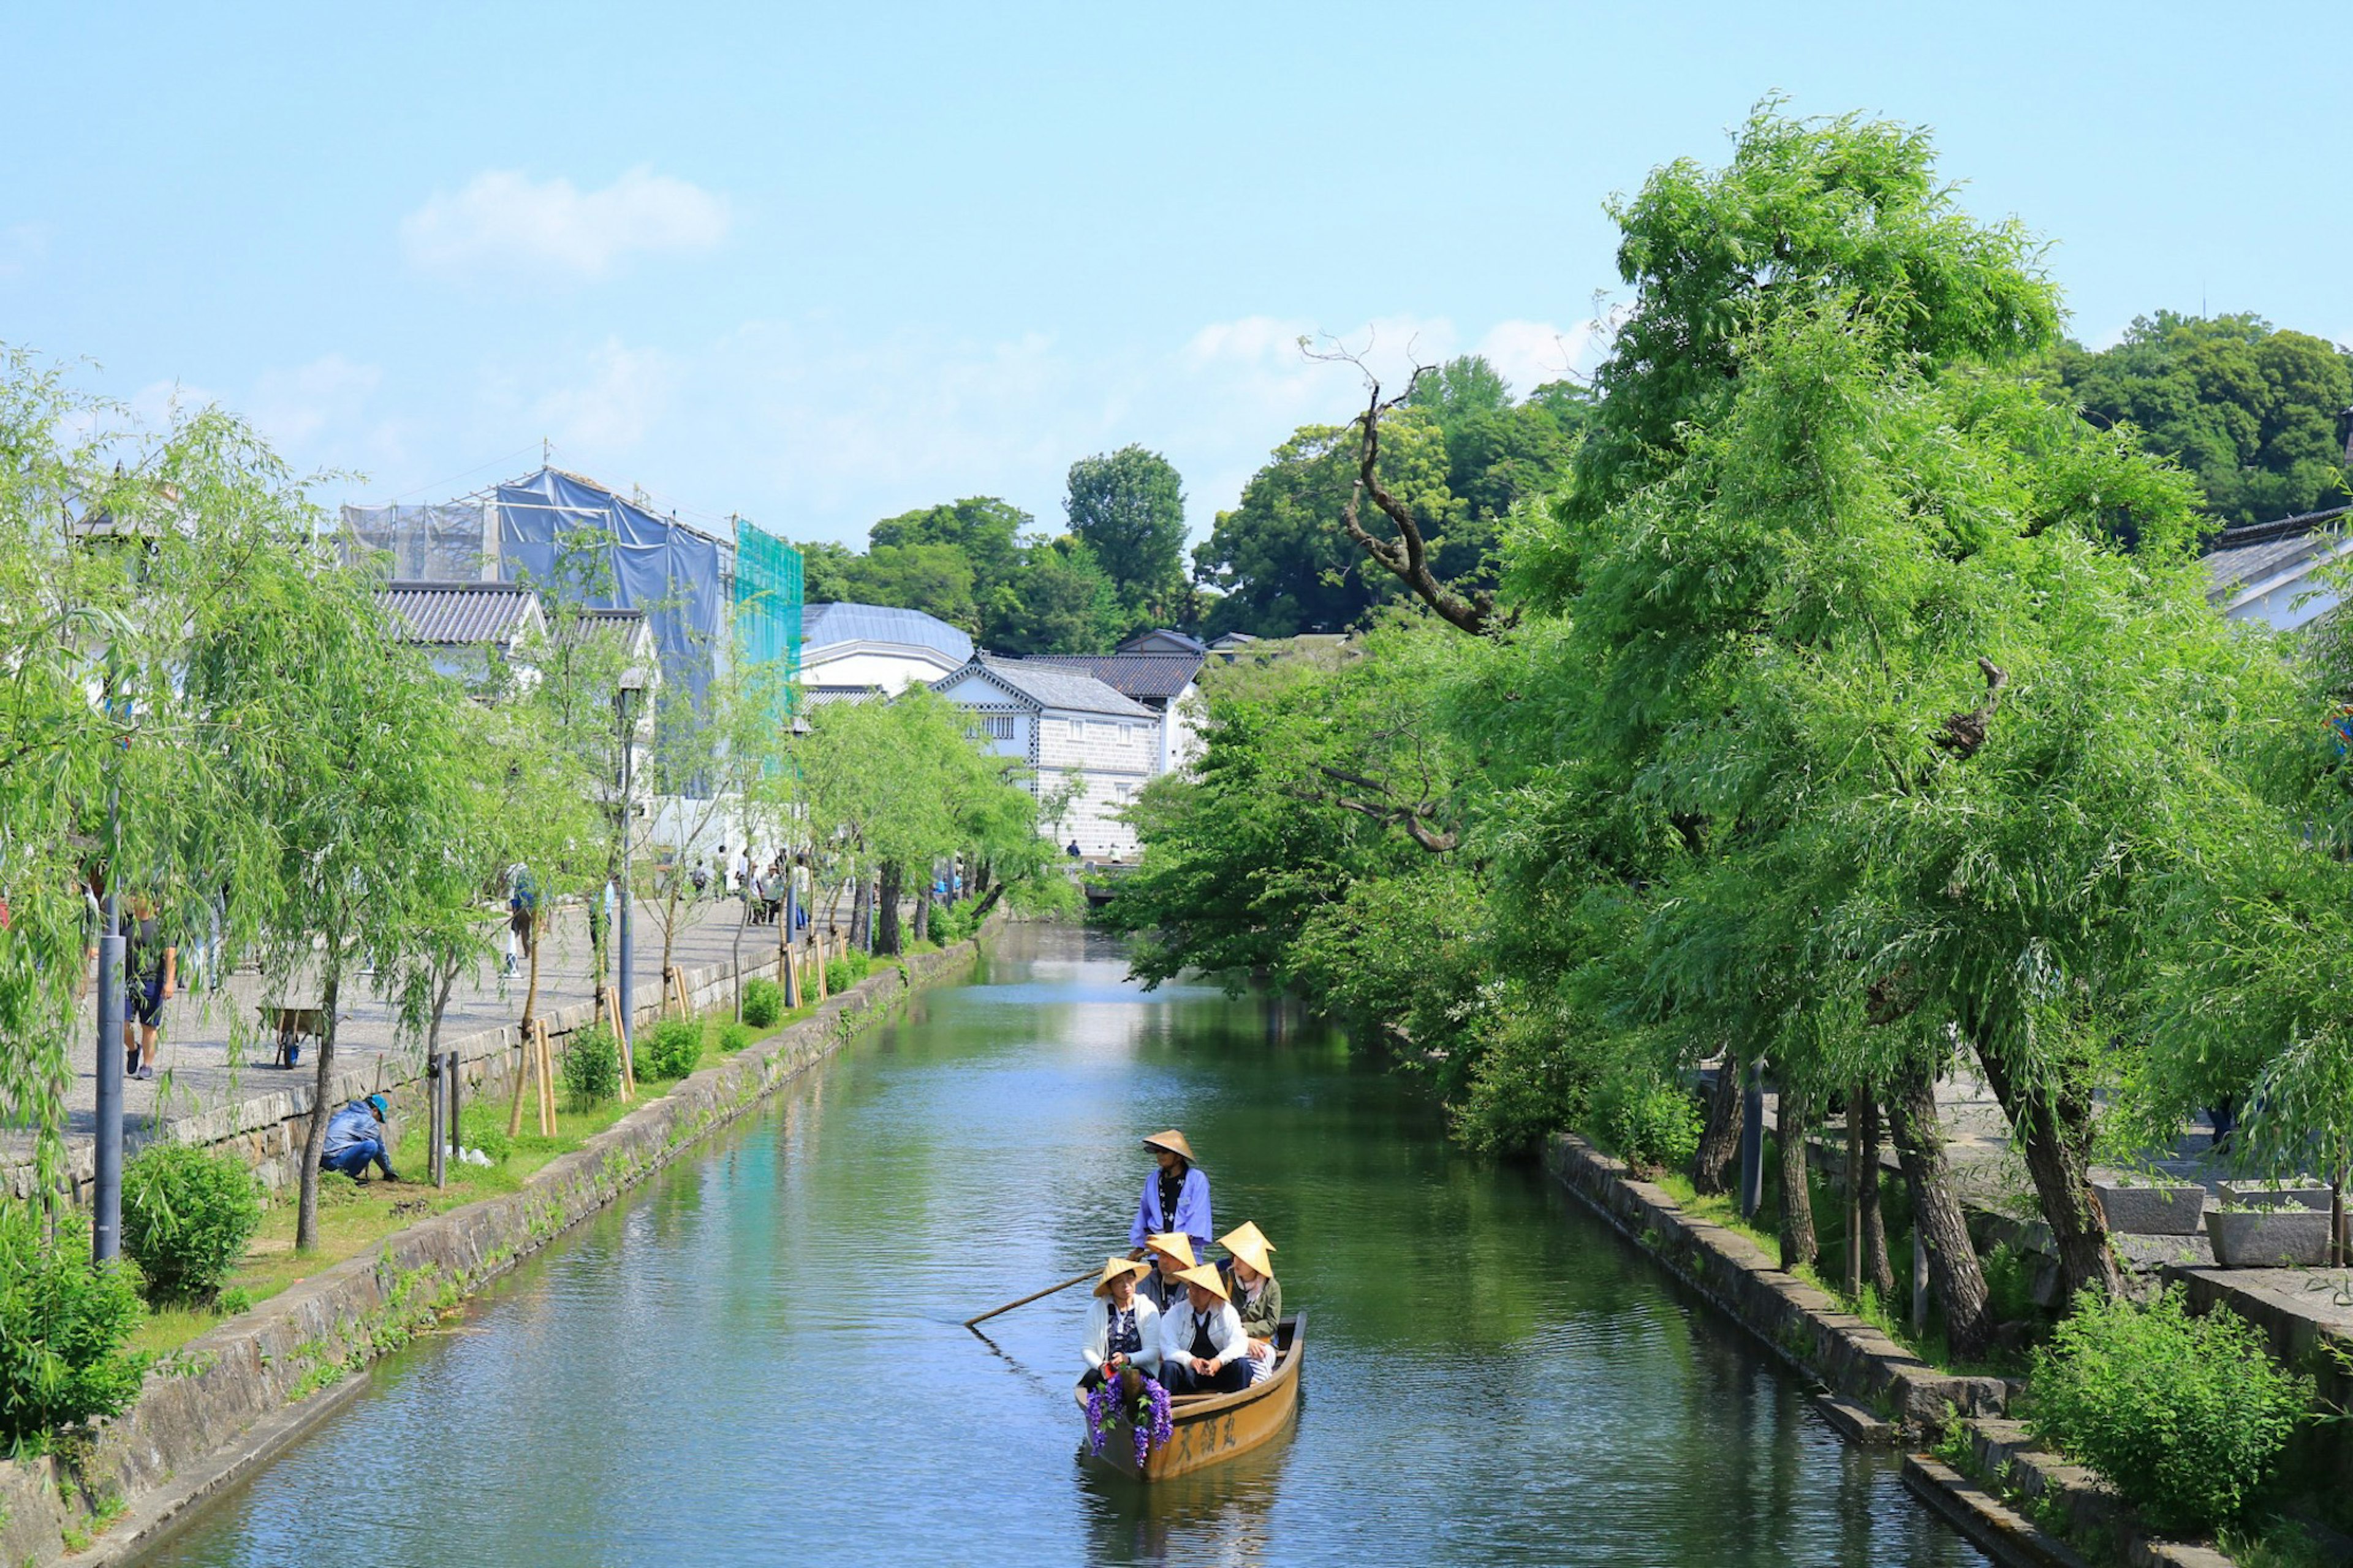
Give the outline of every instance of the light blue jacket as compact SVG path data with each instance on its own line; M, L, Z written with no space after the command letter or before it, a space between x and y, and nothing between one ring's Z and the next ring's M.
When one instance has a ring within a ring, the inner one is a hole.
M1181 1231L1190 1238L1197 1262L1207 1261L1212 1231L1209 1186L1206 1173L1197 1166L1187 1170L1174 1217L1161 1215L1159 1194L1160 1173L1155 1168L1145 1179L1138 1211L1131 1231L1131 1247L1143 1247L1148 1235Z
M382 1142L384 1132L369 1107L363 1101L353 1101L331 1118L324 1135L322 1156L332 1158L362 1142Z

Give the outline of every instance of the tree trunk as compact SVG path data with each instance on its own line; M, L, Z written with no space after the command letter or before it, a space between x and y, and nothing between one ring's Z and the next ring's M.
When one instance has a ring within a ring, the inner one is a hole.
M309 1253L317 1248L318 1183L325 1128L333 1112L329 1097L337 1034L336 1016L340 976L339 942L332 934L322 987L322 1016L315 1076L314 1104L306 1131L298 1186L297 1253Z
M614 1005L608 984L610 935L604 908L603 889L601 887L586 902L586 923L591 943L593 1016L595 1023L608 1023L613 1016Z
M514 1075L507 1130L510 1138L520 1135L525 1080L537 1071L533 1029L539 963L539 921L534 910L525 934L528 971L527 988L517 1037L521 1050Z
M1866 1096L1860 1085L1850 1085L1844 1116L1846 1144L1842 1185L1845 1208L1843 1225L1844 1292L1851 1302L1860 1301L1864 1278L1862 1256L1862 1192L1865 1177L1862 1166L1862 1108Z
M1889 1254L1883 1213L1881 1184L1881 1154L1883 1140L1880 1108L1867 1090L1861 1101L1861 1217L1864 1283L1876 1291L1883 1304L1892 1299L1895 1282Z
M900 906L905 874L903 865L894 858L881 862L877 908L878 921L873 951L883 955L895 955L902 952Z
M1777 1129L1779 1147L1780 1266L1785 1272L1815 1263L1819 1254L1808 1176L1807 1141L1810 1119L1810 1106L1806 1092L1785 1083L1778 1097Z
M2088 1091L2070 1085L2055 1101L2021 1083L2006 1053L1978 1041L1976 1053L1989 1085L2013 1126L2022 1132L2026 1163L2044 1218L2052 1229L2068 1299L2089 1286L2113 1297L2122 1288L2105 1220L2090 1187L2088 1172L2093 1108Z
M933 884L928 878L918 890L913 921L913 941L919 944L930 940Z
M664 906L660 973L662 994L657 1016L667 1017L672 991L672 962L678 908L681 896L679 880L675 878Z
M748 881L742 891L739 912L739 921L733 941L731 954L731 963L733 974L733 1017L736 1022L742 1022L744 981L742 963L742 942L751 910L753 895Z
M1893 1136L1907 1179L1918 1236L1927 1247L1932 1285L1945 1310L1948 1352L1956 1359L1968 1360L1982 1354L1992 1332L1986 1287L1947 1162L1933 1083L1924 1068L1915 1065L1902 1069L1891 1083L1887 1106Z
M1745 1096L1742 1091L1743 1064L1737 1053L1727 1048L1712 1092L1705 1131L1694 1158L1692 1178L1695 1193L1714 1195L1729 1190L1725 1170L1736 1154L1745 1115Z
M868 952L871 951L871 929L872 877L862 869L858 873L853 888L851 910L849 920L849 938L854 944Z

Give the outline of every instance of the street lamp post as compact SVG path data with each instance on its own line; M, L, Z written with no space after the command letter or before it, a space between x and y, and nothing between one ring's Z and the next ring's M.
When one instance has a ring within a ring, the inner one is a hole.
M615 696L621 746L619 825L622 840L622 870L617 911L619 1037L625 1074L633 1079L633 1032L631 914L634 899L630 848L630 815L632 808L635 708L645 689L645 673L634 664L622 673Z

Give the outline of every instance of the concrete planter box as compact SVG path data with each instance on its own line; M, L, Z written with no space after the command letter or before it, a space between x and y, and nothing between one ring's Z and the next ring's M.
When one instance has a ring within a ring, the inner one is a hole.
M2295 1206L2325 1212L2330 1208L2330 1192L2327 1184L2301 1176L2283 1179L2275 1184L2261 1181L2225 1181L2221 1184L2226 1203L2274 1207Z
M2094 1186L2112 1232L2135 1235L2178 1236L2194 1235L2199 1231L2206 1194L2203 1187L2195 1184L2127 1184L2094 1181Z
M2218 1265L2226 1268L2317 1267L2327 1258L2329 1215L2302 1207L2284 1207L2263 1211L2236 1212L2215 1211L2204 1216Z

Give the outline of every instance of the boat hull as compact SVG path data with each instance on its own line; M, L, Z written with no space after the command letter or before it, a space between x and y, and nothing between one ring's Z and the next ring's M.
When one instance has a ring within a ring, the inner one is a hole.
M1142 1468L1134 1463L1132 1440L1124 1431L1108 1436L1101 1455L1092 1455L1082 1438L1082 1451L1097 1463L1145 1481L1166 1479L1219 1464L1263 1446L1285 1431L1296 1415L1303 1367L1306 1315L1303 1311L1281 1325L1277 1367L1267 1378L1238 1393L1181 1397L1172 1401L1172 1438L1152 1449ZM1087 1395L1075 1391L1082 1419Z

